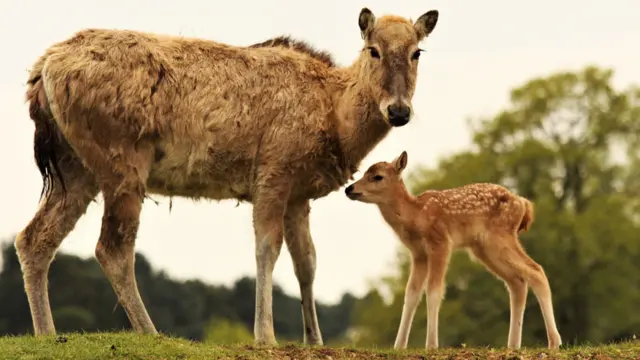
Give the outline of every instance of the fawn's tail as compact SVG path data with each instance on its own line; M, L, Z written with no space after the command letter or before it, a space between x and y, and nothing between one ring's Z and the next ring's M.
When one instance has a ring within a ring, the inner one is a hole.
M524 204L525 210L518 229L518 233L524 231L528 231L530 227L534 220L534 206L532 202L527 199L520 197L520 201Z

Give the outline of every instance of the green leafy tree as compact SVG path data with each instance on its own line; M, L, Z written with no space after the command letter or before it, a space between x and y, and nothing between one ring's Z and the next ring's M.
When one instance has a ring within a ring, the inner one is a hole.
M611 86L613 70L588 67L578 72L564 72L529 81L511 92L511 106L494 116L472 122L473 142L472 148L442 160L436 169L419 169L408 178L414 194L429 189L443 189L475 182L491 182L504 185L535 203L536 219L530 231L520 236L522 243L532 257L544 267L550 281L558 327L565 343L615 341L632 335L640 326L640 313L636 310L640 300L640 122L640 92L635 88L619 91ZM447 278L447 292L440 315L440 338L443 346L459 344L506 346L509 317L509 300L504 285L464 254L458 253L453 257ZM355 324L363 328L375 328L361 342L392 345L399 322L408 270L408 259L403 250L399 257L400 274L381 281L380 286L393 294L390 304L377 304L357 310ZM546 345L546 333L535 296L529 295L524 322L523 345ZM418 315L414 323L409 346L424 347L426 318Z

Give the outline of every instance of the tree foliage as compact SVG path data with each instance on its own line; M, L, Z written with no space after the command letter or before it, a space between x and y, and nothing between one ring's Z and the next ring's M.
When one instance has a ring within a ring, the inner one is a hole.
M212 318L205 329L205 335L204 342L225 345L244 343L251 343L253 340L253 334L248 330L244 324L236 321L235 322L224 318Z
M558 327L565 343L573 343L613 341L630 336L640 328L640 312L636 311L640 298L640 94L637 88L615 90L612 85L613 70L588 67L577 72L562 72L527 82L511 91L511 104L503 111L489 118L477 119L471 123L473 139L471 148L442 160L435 169L422 169L412 174L409 181L415 194L428 189L443 189L475 182L490 182L504 185L535 203L536 219L530 231L520 237L530 256L544 267L550 281ZM506 346L509 318L508 294L503 285L479 265L474 263L464 253L453 256L447 279L447 292L440 315L440 340L442 345L460 344ZM381 283L393 293L391 304L373 304L357 311L356 323L362 328L377 328L362 339L362 343L392 345L400 318L406 280L408 276L408 259L402 252L399 259L400 274ZM525 314L523 345L546 345L546 332L537 302L530 291ZM414 322L410 346L424 346L427 319L419 314Z

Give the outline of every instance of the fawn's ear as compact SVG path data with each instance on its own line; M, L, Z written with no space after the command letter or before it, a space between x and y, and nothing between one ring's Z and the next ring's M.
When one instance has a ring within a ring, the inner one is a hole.
M406 168L407 164L408 156L406 151L403 151L394 161L393 163L395 168L398 173L400 173Z
M434 29L438 21L439 13L437 10L431 10L419 17L414 24L414 28L418 36L418 41L420 41L429 35Z
M373 29L374 24L376 19L373 13L369 9L365 7L360 11L359 18L358 22L361 33L362 38L364 39L368 38L369 35Z

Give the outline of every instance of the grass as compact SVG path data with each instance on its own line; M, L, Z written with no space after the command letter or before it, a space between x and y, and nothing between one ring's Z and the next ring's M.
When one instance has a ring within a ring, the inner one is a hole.
M540 360L555 359L640 359L640 342L636 341L622 344L593 347L573 347L557 351L551 351L542 348L513 351L505 349L478 348L472 349L456 349L446 348L428 352L423 349L413 349L405 351L395 351L391 349L376 349L309 347L293 344L285 344L272 348L247 345L223 346L205 344L164 336L139 335L134 333L110 333L72 334L55 337L36 337L30 336L8 337L0 337L0 359L54 359L58 360L71 359L125 359L129 360L144 359L270 359L437 359L532 359Z

